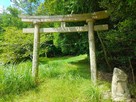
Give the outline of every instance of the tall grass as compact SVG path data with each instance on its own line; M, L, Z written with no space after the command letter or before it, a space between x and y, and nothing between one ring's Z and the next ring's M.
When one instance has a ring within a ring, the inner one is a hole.
M11 65L13 64L2 66L0 68L0 96L3 96L7 94L18 94L33 87L34 87L34 83L33 82L30 74L31 70L31 68L30 70L31 66L30 62L24 62L26 63L21 63L18 65Z
M55 59L55 58L50 60L45 58L42 58L40 63L39 70L39 82L41 82L38 87L35 87L31 77L31 63L29 62L24 62L17 65L13 65L3 66L0 67L0 96L5 99L0 99L4 102L7 101L11 101L10 99L12 99L12 101L16 102L104 102L102 98L101 97L101 89L98 87L91 84L90 77L89 66L86 60L87 56L85 55L79 55L81 56L73 57L59 58ZM3 96L8 96L9 98L9 93L12 94L16 94L9 99L8 99ZM20 95L16 97L16 95L21 93L21 97ZM33 89L34 90L30 90L28 89Z

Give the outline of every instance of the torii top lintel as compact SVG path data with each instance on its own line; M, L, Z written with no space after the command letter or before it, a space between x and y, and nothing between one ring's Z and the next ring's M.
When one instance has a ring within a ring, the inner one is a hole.
M31 22L29 23L33 22L31 23L38 22L73 22L86 21L88 19L98 20L107 18L109 16L106 10L105 11L101 11L92 13L80 14L76 14L64 15L50 16L20 16L20 18L21 18L23 22Z

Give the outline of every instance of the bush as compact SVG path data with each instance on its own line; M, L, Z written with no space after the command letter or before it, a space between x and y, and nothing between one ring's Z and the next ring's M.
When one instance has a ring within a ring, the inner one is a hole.
M12 62L17 62L23 60L24 60L32 55L32 48L33 38L31 34L29 35L30 34L25 35L27 34L23 34L22 30L19 30L15 27L7 27L6 29L5 27L4 38L3 36L2 46L2 50L1 61L5 63Z

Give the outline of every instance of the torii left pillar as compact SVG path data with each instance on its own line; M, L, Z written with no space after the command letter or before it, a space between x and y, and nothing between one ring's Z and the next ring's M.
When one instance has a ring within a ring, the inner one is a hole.
M32 74L33 80L36 84L38 81L38 73L39 59L39 51L40 41L40 37L39 26L39 22L34 22L34 38L33 51L33 55L32 68Z
M97 82L97 70L96 59L96 55L95 51L96 53L95 48L95 44L94 29L94 24L93 26L94 20L93 19L89 19L85 21L88 23L88 35L89 45L89 49L90 63L91 78L92 83L95 85Z

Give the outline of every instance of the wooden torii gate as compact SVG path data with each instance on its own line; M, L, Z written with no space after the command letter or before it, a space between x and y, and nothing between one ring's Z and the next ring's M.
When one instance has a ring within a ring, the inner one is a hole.
M49 33L58 32L62 33L69 32L88 32L89 45L90 63L91 79L94 84L96 84L97 76L96 56L95 53L95 46L94 31L108 30L108 26L107 24L101 25L95 25L93 24L95 20L97 20L104 19L108 17L107 11L100 11L98 12L83 14L74 14L68 15L50 16L20 16L23 22L27 22L32 23L34 24L34 28L25 28L23 29L23 33L34 33L34 37L33 52L32 70L32 76L35 82L37 81L38 75L39 57L39 53L40 37L40 33ZM43 22L47 23L48 22L61 22L61 27L55 28L40 28L40 23L44 23ZM70 27L66 27L66 22L79 22L81 21L85 21L89 24L85 26Z

